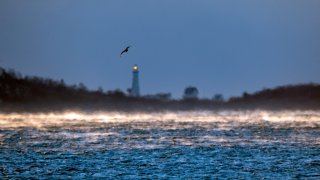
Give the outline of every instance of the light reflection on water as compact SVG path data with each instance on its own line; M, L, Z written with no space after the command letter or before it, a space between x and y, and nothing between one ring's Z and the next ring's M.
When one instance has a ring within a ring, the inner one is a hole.
M26 113L16 114L0 114L0 176L12 178L40 178L39 173L45 178L78 178L103 177L112 178L116 177L125 178L204 178L209 177L232 178L320 178L320 111L222 111L216 112L206 111L178 112L145 113L105 112L69 112L40 114L42 113L30 114Z
M172 121L177 122L211 123L217 123L220 125L224 125L229 127L246 124L259 125L266 123L274 123L274 125L282 125L284 124L295 127L318 127L320 123L320 111L281 111L277 112L265 111L221 111L217 112L205 111L198 111L188 112L184 111L178 112L173 112L147 113L139 112L141 113L134 112L130 113L120 112L94 112L90 113L78 112L67 112L69 111L61 113L24 113L0 114L0 125L5 128L10 127L37 127L35 128L48 127L54 125L74 124L87 122L92 123L92 122L101 123L122 123L145 122L168 122Z

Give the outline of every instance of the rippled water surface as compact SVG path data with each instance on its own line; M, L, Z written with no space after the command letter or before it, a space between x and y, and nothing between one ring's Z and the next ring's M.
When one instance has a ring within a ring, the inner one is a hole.
M197 111L193 112L132 113L110 112L72 112L41 114L0 114L0 179L9 178L33 178L42 179L53 178L57 179L80 178L105 178L138 179L142 178L159 179L194 179L198 178L257 179L320 179L320 111L285 111L279 112L257 111L223 111L217 112Z

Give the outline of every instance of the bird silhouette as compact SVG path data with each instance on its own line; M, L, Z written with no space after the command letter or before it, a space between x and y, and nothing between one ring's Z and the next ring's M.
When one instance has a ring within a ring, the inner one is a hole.
M129 49L131 46L127 46L121 53L120 56L121 58L122 54L127 53Z

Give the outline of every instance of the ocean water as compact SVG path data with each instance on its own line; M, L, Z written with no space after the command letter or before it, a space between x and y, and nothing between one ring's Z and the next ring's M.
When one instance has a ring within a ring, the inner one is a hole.
M0 114L0 179L144 179L304 179L320 179L320 111L280 111L276 112L255 110L257 111L194 111L153 113L139 112L132 113L118 112L67 112L43 114L39 113L31 114L26 113L16 114Z

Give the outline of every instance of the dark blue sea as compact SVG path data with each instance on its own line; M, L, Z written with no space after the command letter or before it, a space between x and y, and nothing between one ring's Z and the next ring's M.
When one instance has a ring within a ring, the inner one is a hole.
M180 112L161 112L157 113L135 112L97 112L25 113L0 114L0 179L320 179L320 111L280 111L276 112L266 111L182 111Z

